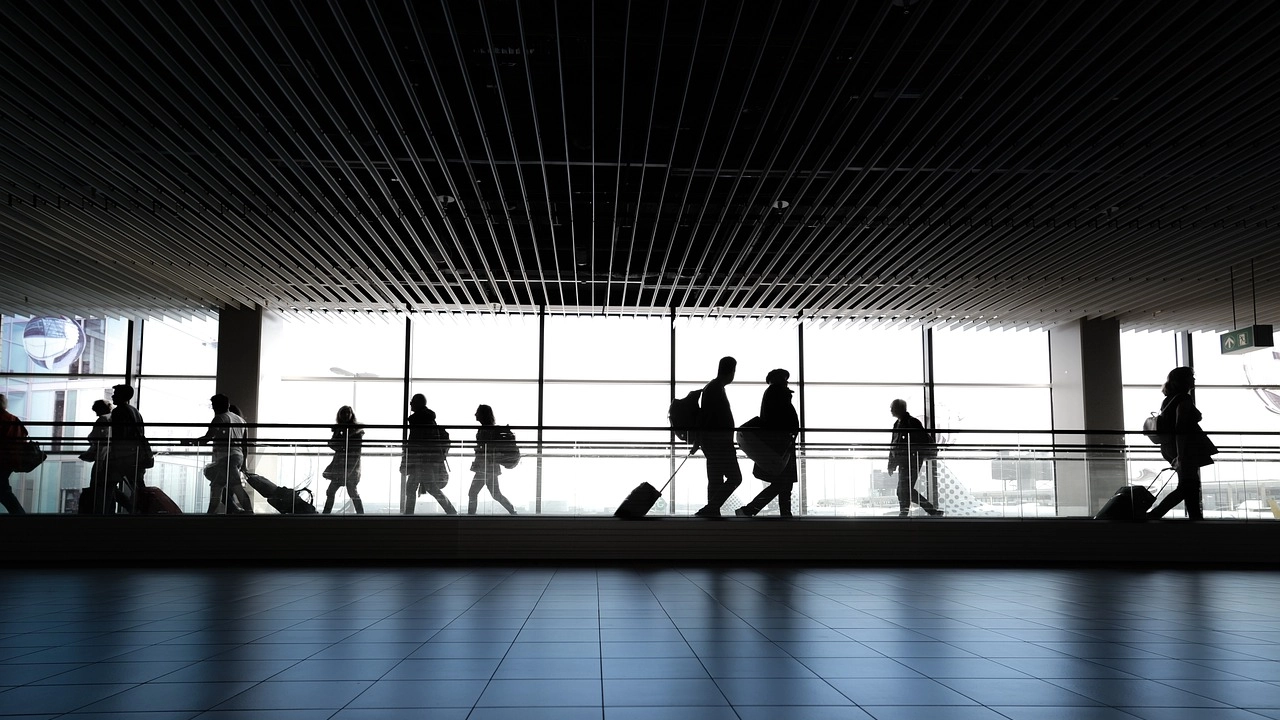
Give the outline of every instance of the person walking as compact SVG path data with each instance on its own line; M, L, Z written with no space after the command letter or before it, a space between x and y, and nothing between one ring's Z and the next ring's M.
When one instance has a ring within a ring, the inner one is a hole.
M783 460L781 466L769 469L757 462L752 474L767 483L766 487L746 505L735 510L736 515L749 517L757 515L773 499L777 497L780 517L792 517L791 498L792 487L797 480L795 441L800 426L797 412L792 403L793 392L787 385L790 371L775 368L766 375L767 386L761 401L759 430L766 442Z
M125 507L126 512L133 513L137 511L137 499L144 484L145 471L155 463L150 445L145 435L145 423L140 412L128 403L134 396L134 390L129 384L120 384L112 387L111 401L114 406L110 414L106 477L106 491Z
M733 436L736 427L725 387L734 381L737 363L736 358L725 356L719 362L717 376L704 387L701 397L701 407L698 417L698 443L705 454L708 480L707 504L693 514L698 517L717 518L721 516L721 508L741 483L742 476L737 457Z
M321 474L330 481L326 494L326 498L323 513L329 515L332 511L337 490L345 487L356 513L363 514L364 510L357 488L361 475L361 460L364 429L358 423L353 408L344 405L337 412L331 438L328 445L334 452L333 460Z
M109 489L106 474L108 465L107 454L109 446L111 404L102 399L98 399L91 406L97 417L94 425L87 437L89 449L78 457L82 460L91 463L89 488L82 494L79 509L79 514L116 514L116 503L113 494Z
M245 465L246 422L239 414L232 411L229 398L220 392L209 399L214 416L207 430L202 436L185 441L184 444L199 445L207 443L211 444L211 462L204 467L204 474L210 483L210 496L207 514L216 514L221 510L229 515L235 513L252 514L252 503L240 477Z
M1178 480L1176 487L1149 511L1146 519L1159 519L1180 502L1184 504L1186 516L1189 520L1203 520L1201 488L1201 468L1214 462L1211 456L1219 451L1201 427L1202 414L1195 405L1193 395L1195 381L1193 368L1183 366L1170 370L1162 390L1165 396L1157 421L1157 427L1161 439L1160 448L1162 456L1176 472Z
M0 503L10 515L25 514L25 511L13 490L10 481L12 474L20 463L20 455L29 435L20 419L8 411L8 402L6 394L0 394L0 483Z
M493 410L489 405L482 404L476 409L475 418L481 424L476 436L475 455L471 468L474 473L473 480L468 492L468 514L475 514L477 509L478 495L481 488L487 488L493 498L512 515L517 514L512 504L501 492L498 479L502 471L494 446L499 434Z
M443 491L448 481L447 455L449 444L448 433L436 423L436 413L427 407L426 398L421 394L414 394L410 401L411 412L407 419L408 435L401 470L404 477L402 500L402 513L410 515L414 514L417 494L425 493L430 494L447 514L454 515L458 512Z
M899 517L909 517L911 503L916 503L931 516L940 516L944 514L916 490L916 485L925 456L932 448L932 444L920 421L908 413L906 400L896 399L891 402L890 411L895 418L890 446L887 470L891 473L898 471L898 480L896 492L899 503Z

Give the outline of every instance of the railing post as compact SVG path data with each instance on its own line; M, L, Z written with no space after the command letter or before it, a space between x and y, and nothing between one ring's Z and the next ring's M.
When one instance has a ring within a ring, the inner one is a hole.
M545 304L539 306L539 328L537 401L536 464L535 495L535 514L541 514L542 504L543 456L544 391L545 371L545 330L546 308Z

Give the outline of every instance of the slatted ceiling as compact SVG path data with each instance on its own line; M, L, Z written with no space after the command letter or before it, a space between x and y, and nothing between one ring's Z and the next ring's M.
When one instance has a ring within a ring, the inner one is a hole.
M1007 3L958 2L562 3L555 0L417 3L12 2L0 32L0 231L8 267L0 280L0 311L203 315L223 306L264 306L315 313L525 310L543 305L573 313L664 314L671 305L709 316L789 322L800 316L858 324L1035 328L1083 317L1115 317L1132 329L1222 329L1231 324L1228 271L1234 267L1243 323L1248 262L1255 264L1260 322L1280 317L1280 262L1275 251L1280 65L1280 15L1269 2Z

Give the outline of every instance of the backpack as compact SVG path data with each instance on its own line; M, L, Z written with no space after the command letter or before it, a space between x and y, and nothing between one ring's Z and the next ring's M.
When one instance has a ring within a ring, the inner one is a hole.
M435 437L428 441L427 446L426 454L432 461L439 462L444 460L448 453L452 445L449 434L446 428L438 425L433 425L434 433Z
M495 439L489 442L489 450L498 464L504 468L511 469L517 467L521 459L521 453L517 444L515 436L508 425L497 429Z
M696 390L691 392L684 397L673 400L670 405L668 415L671 428L676 437L683 441L694 443L700 408L699 401L703 390Z
M1144 420L1143 427L1143 434L1153 443L1159 445L1164 442L1164 434L1160 432L1159 423L1159 414L1153 411L1149 417Z

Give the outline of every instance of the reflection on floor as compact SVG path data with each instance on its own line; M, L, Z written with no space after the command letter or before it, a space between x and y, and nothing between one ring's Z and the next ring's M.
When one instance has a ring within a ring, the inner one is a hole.
M1266 572L919 569L400 568L372 569L9 571L0 587L0 715L39 718L254 718L647 719L796 718L904 720L909 718L1233 720L1280 717L1280 575Z

